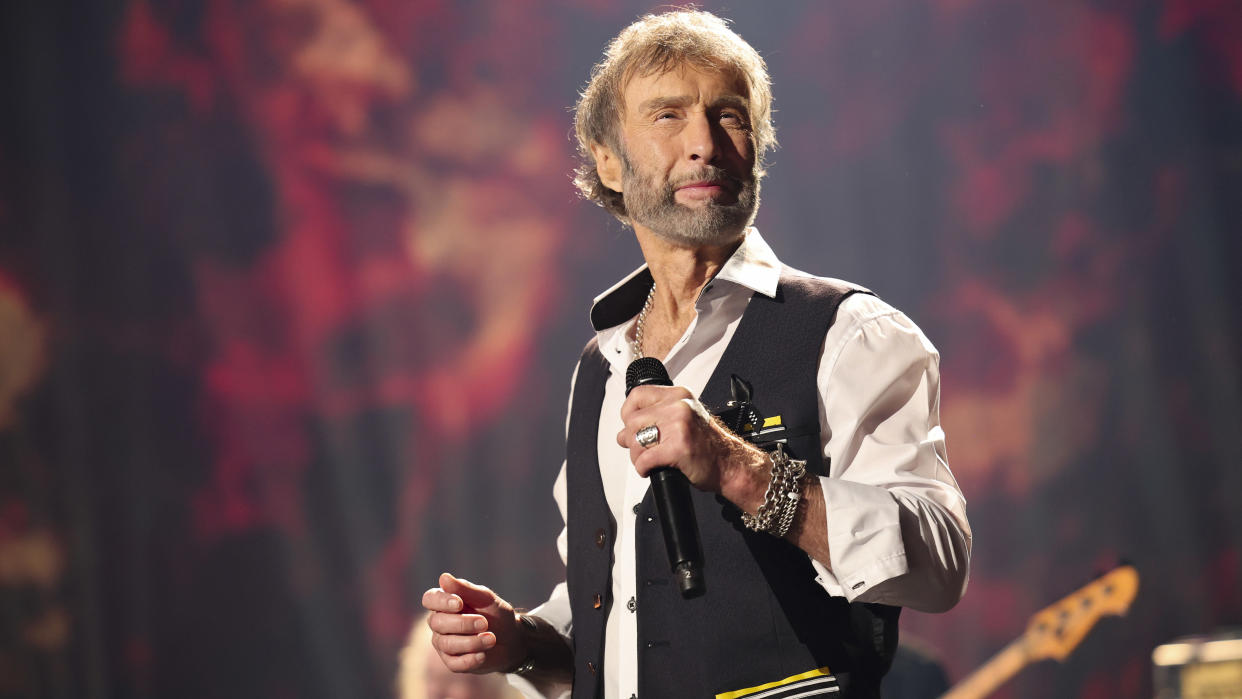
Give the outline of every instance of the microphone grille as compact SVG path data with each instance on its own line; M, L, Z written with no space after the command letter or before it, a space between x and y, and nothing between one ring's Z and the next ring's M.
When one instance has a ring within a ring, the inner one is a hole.
M626 376L626 395L635 387L648 384L667 386L673 385L666 368L659 359L652 357L641 357L631 362L627 369Z

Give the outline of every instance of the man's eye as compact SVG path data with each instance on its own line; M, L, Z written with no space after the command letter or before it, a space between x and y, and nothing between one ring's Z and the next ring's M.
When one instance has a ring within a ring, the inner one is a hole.
M669 112L665 112L657 115L657 119L668 119L675 118L675 113Z

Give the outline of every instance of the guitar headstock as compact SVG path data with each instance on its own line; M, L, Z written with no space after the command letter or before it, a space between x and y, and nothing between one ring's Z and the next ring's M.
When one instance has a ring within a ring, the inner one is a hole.
M1136 569L1131 566L1121 566L1033 616L1023 637L1023 645L1029 660L1050 659L1062 660L1079 645L1093 626L1105 615L1124 615L1129 608L1137 593L1139 579Z

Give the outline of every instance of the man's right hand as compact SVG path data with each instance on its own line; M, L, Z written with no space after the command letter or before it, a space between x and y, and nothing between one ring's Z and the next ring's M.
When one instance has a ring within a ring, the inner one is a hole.
M526 659L527 652L514 608L486 587L443 573L439 579L440 587L427 590L422 597L422 605L431 612L428 621L432 634L432 644L447 668L455 672L481 673L511 671Z

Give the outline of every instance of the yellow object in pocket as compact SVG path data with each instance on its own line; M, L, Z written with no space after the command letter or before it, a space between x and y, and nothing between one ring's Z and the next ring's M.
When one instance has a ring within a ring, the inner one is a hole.
M714 699L739 699L743 698L756 699L789 699L832 694L840 691L840 687L828 667L821 667L779 680L743 689L717 694Z

